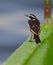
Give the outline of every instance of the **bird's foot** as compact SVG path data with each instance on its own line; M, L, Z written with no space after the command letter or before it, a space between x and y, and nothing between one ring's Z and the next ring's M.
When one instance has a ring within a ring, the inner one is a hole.
M28 40L28 42L34 42L32 40Z
M39 46L41 46L41 43L38 43Z

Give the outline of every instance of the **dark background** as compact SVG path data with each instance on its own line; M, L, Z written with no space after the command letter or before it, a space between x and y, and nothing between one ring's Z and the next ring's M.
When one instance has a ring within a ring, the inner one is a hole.
M28 29L27 28L27 18L23 15L32 13L36 15L36 16L40 21L42 23L44 19L44 0L0 0L0 64L6 60L12 53L13 52L14 52L16 48L17 48L29 37L30 33ZM52 8L53 4L53 0L51 0L51 13L53 13L53 6Z

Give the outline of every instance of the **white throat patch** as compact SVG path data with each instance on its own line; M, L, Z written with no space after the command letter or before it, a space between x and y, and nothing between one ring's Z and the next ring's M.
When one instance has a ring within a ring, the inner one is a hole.
M33 21L35 20L34 18Z

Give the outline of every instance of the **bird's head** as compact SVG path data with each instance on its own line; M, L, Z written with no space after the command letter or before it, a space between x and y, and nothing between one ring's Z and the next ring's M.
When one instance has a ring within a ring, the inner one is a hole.
M33 14L28 14L30 15L25 15L25 16L30 18L31 19L36 19L36 16Z

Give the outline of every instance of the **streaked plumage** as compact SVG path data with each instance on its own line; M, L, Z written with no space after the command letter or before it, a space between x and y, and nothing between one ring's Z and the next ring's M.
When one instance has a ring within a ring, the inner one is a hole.
M29 28L30 26L30 31L33 33L35 41L37 44L41 42L39 37L40 29L40 22L39 21L34 14L28 14L30 15L25 15L31 19L28 20Z

